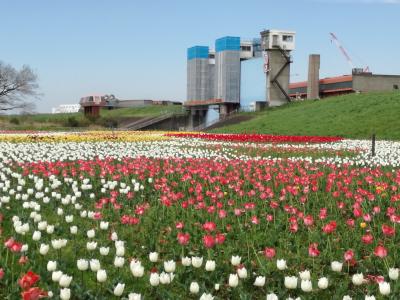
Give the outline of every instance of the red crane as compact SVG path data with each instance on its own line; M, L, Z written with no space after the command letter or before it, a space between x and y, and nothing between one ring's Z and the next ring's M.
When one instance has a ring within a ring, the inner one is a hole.
M341 44L338 39L334 33L330 33L330 35L332 39L335 43L338 48L345 57L352 70L355 69L354 65L352 61L352 60L347 52ZM369 68L367 65L364 69L363 67L363 72L369 72Z

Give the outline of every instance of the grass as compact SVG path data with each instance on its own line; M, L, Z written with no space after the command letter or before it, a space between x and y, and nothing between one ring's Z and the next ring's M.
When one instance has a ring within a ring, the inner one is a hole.
M211 132L228 133L256 133L290 135L342 136L348 138L370 138L373 133L376 133L378 139L391 139L400 140L400 92L387 92L385 93L351 94L319 100L313 100L301 102L291 103L281 107L272 108L256 113L249 113L255 115L251 120L228 126L215 129Z
M109 122L117 123L132 118L143 118L155 116L168 113L178 113L182 112L182 107L173 105L169 106L163 106L154 106L131 108L124 108L113 110L101 110L100 118L96 120L92 120L84 116L82 112L65 114L43 114L21 115L0 115L0 126L2 129L15 130L69 130L74 127L81 127L95 129L100 129L106 127Z

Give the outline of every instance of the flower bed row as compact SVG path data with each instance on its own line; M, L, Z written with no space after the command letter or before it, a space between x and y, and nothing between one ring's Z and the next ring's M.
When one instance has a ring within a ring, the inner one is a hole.
M278 143L325 143L341 141L343 139L339 137L311 136L294 136L278 135L256 134L223 134L201 133L167 133L164 135L168 136L190 138L194 138L214 140L224 141L241 142L258 142L263 143L267 142Z

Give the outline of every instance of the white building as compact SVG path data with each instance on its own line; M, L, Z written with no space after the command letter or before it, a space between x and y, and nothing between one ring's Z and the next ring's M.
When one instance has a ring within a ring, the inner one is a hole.
M62 104L55 108L52 108L52 112L53 114L64 113L74 113L78 112L80 108L80 104Z

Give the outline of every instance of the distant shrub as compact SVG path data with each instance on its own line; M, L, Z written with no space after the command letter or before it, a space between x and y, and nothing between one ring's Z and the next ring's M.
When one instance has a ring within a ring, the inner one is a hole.
M98 120L98 124L104 127L110 128L111 127L113 128L118 127L118 120L114 118L101 118Z
M79 121L74 117L68 117L65 125L67 127L78 127L79 125Z
M12 124L17 125L21 124L20 123L20 120L16 117L12 117L9 122Z

